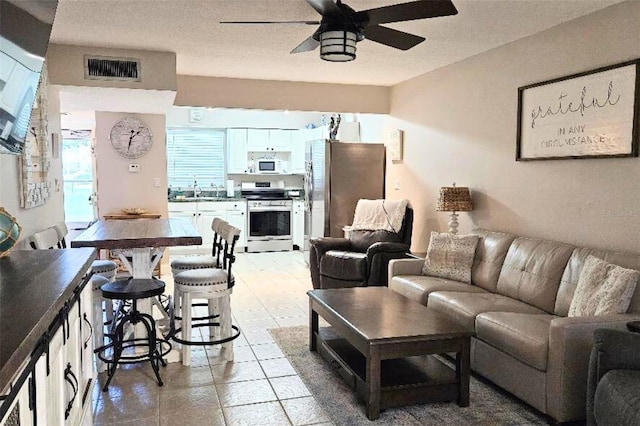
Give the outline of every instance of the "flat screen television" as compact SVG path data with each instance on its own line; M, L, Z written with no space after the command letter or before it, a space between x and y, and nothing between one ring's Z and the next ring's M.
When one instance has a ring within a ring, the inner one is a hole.
M0 0L0 153L21 154L29 129L29 123L46 52L58 2L57 0Z

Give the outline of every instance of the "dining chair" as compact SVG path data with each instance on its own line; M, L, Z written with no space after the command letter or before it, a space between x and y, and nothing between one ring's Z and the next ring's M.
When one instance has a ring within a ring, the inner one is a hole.
M227 361L233 361L233 340L240 336L240 329L232 323L230 299L235 281L232 271L232 266L236 259L234 252L235 247L240 235L241 230L223 221L218 224L219 242L222 248L219 253L220 263L216 263L219 267L187 270L177 273L174 277L174 324L179 324L174 333L173 340L182 344L182 363L186 366L190 365L191 345L204 346L221 344ZM193 299L207 299L210 315L203 317L192 317ZM209 327L209 340L203 341L192 337L192 330L200 327ZM210 314L217 311L217 315Z

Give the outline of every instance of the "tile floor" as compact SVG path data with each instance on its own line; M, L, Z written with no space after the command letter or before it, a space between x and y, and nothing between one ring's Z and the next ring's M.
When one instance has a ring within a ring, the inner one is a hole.
M191 367L185 367L180 363L173 363L160 370L165 386L157 386L149 363L124 367L117 371L107 393L95 386L92 396L93 422L97 425L198 425L330 425L330 421L272 339L267 329L272 328L308 324L308 299L305 292L311 288L309 272L300 252L239 254L233 268L236 281L232 298L232 310L235 320L242 330L242 335L234 342L235 361L227 364L219 355L218 347L193 347ZM162 277L171 292L172 284L170 274ZM104 383L105 375L100 374L99 383ZM206 337L207 329L203 327L200 332Z

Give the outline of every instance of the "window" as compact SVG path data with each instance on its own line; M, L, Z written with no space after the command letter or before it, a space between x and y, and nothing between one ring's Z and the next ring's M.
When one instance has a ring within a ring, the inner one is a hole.
M200 187L206 187L212 185L223 187L225 182L224 153L224 131L213 129L203 129L169 128L167 132L167 163L168 182L172 188L192 186L195 179Z

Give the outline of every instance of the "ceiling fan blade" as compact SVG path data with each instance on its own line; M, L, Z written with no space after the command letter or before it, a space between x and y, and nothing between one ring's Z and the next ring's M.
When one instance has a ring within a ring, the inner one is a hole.
M404 32L381 26L376 25L372 26L367 26L363 31L366 39L402 50L408 50L425 40L425 38Z
M309 5L314 8L317 12L323 16L342 16L343 14L342 10L331 0L306 0Z
M313 36L311 36L305 40L299 45L290 52L292 54L305 52L312 51L319 47L320 43L320 42L314 39Z
M458 11L450 0L421 0L356 12L355 19L372 25L421 19L445 16L456 15Z
M314 25L318 25L321 23L318 21L220 21L219 24L299 24Z

